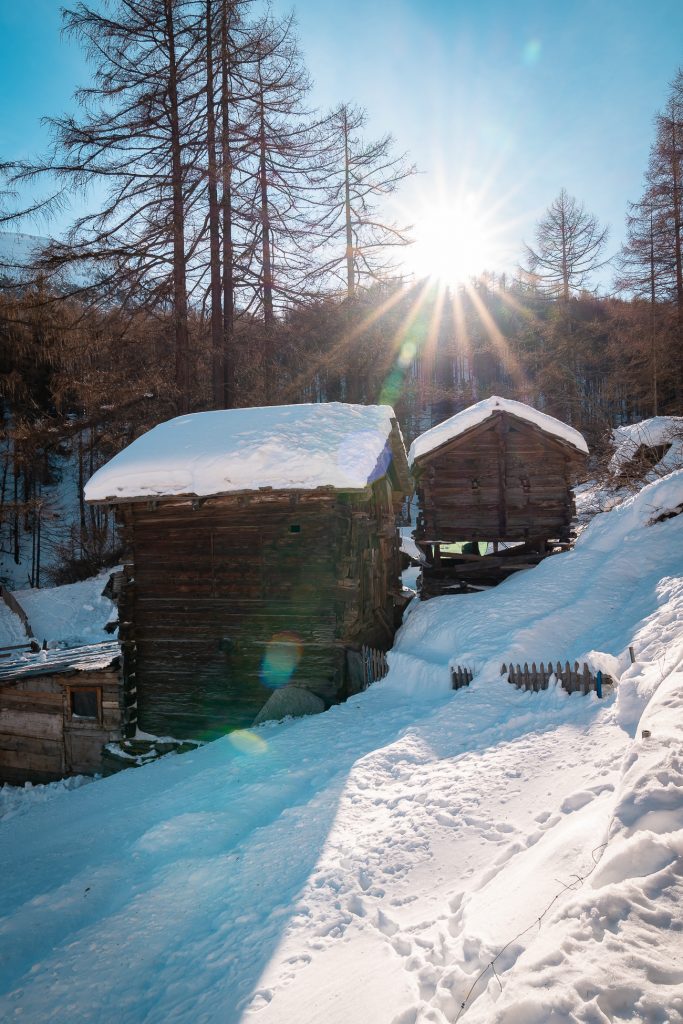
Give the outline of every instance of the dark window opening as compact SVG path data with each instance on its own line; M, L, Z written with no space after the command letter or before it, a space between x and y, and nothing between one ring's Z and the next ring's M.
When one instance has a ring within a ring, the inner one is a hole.
M88 719L97 721L99 716L98 701L98 691L95 689L88 690L84 689L73 689L70 694L71 700L71 713L74 718Z
M289 529L290 533L299 533L301 532L301 528L300 524L290 524Z

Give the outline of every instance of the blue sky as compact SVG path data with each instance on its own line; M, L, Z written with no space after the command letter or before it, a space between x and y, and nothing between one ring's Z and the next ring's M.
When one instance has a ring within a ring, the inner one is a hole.
M347 99L368 108L370 134L394 133L398 148L408 150L422 173L403 188L398 215L413 223L418 239L427 221L441 218L455 196L475 196L478 221L485 220L490 237L486 255L491 265L514 266L523 238L532 241L534 222L563 186L611 227L611 251L621 240L627 201L639 197L651 139L653 115L666 101L668 86L683 58L683 4L669 0L579 0L565 3L495 0L298 0L295 7L302 47L315 82L314 101L324 107ZM29 7L0 0L0 155L6 159L38 153L48 140L39 118L69 109L74 88L87 79L87 70L77 49L60 38L59 4L50 0L33 0ZM275 10L284 13L289 7L276 1Z

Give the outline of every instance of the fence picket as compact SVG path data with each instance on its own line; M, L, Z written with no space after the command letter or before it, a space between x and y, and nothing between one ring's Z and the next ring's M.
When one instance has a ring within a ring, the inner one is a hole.
M363 664L363 673L365 688L385 677L388 672L388 664L385 652L371 648L367 645L361 646L361 653Z

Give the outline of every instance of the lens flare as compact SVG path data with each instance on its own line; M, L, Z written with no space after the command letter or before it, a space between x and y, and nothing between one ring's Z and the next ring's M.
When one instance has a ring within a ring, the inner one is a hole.
M264 739L249 730L236 730L227 735L227 740L238 752L255 755L260 755L266 752L268 745Z
M399 366L403 369L406 369L410 366L414 359L418 348L414 342L408 340L403 343L400 351L398 359Z
M261 678L263 683L271 689L275 689L285 686L290 680L303 654L303 646L300 638L297 634L290 632L281 632L273 635L267 646L261 666Z
M541 42L537 39L530 39L525 45L522 54L523 63L528 67L534 66L539 60L541 53Z

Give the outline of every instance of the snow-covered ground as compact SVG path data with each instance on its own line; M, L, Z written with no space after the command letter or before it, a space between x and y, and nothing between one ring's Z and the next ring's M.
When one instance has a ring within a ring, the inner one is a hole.
M107 623L117 616L113 601L102 595L113 569L108 569L97 576L83 581L58 587L42 589L29 589L14 591L13 595L26 614L34 637L41 642L46 641L50 644L58 643L62 646L74 647L112 640L112 634L105 629ZM21 620L0 601L0 645L27 643L27 635Z
M58 1024L323 1024L534 1024L683 1021L683 671L683 515L659 518L683 502L683 471L677 471L595 519L570 550L488 592L413 603L390 658L390 675L365 693L319 716L232 734L203 748L70 791L63 790L0 823L0 1020ZM498 675L501 661L546 660L586 659L620 680L603 701L553 688L538 694L518 692ZM449 690L449 664L474 668L471 687Z

